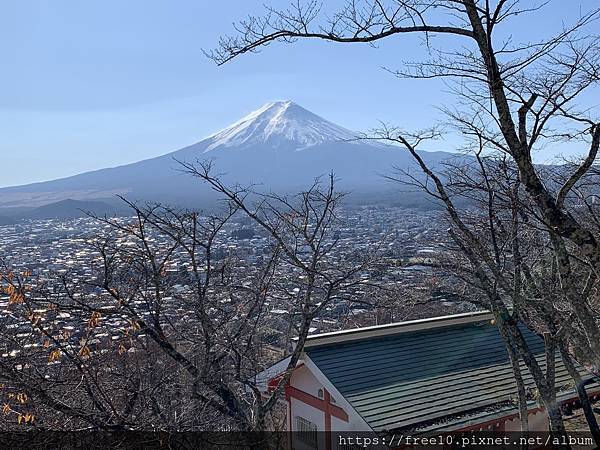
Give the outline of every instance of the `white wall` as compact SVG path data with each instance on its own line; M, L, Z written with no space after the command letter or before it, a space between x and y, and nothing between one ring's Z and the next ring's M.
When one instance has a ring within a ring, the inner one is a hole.
M318 397L318 391L323 388L322 383L318 381L311 371L308 369L306 365L302 365L295 370L292 375L290 382L291 386L292 386L315 397Z
M317 409L293 397L291 399L291 422L292 430L296 432L296 417L299 416L311 422L316 425L319 431L323 431L325 426L324 419L324 412ZM293 373L290 382L291 386L315 397L318 397L318 391L322 386L306 366L299 366ZM293 449L302 450L308 447L296 439L293 443ZM325 442L318 442L319 448L325 448ZM324 441L324 436L319 433L320 441Z
M317 431L324 431L324 412L323 412L308 405L295 398L291 398L291 405L292 419L291 423L294 431L296 426L296 416L299 416L317 425ZM296 450L300 450L311 447L304 446L296 439L293 443L293 448ZM318 448L325 448L324 435L323 433L318 433L319 439Z
M290 385L295 388L315 397L319 398L319 390L327 389L331 393L332 404L343 409L348 415L348 422L333 416L331 418L331 425L332 431L370 431L370 429L363 420L349 405L343 398L327 380L321 381L322 374L314 374L306 364L297 368L294 372L290 380ZM296 416L299 416L315 424L320 432L325 430L325 412L304 403L298 399L292 397L290 400L291 404L291 420L292 430L295 431L296 421ZM294 450L302 450L310 448L295 439L293 443ZM319 440L318 444L320 449L325 448L325 433L319 433ZM336 444L334 441L331 448L336 448Z

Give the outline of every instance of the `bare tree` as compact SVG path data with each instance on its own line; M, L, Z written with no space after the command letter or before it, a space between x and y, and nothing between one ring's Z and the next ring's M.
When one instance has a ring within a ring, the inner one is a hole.
M447 195L444 201L454 209L459 202L465 205L460 212L464 233L450 218L450 233L455 245L449 248L440 264L472 291L469 296L472 302L504 315L497 302L502 302L513 317L544 337L547 351L545 373L535 366L535 355L531 354L524 359L547 408L559 408L555 403L556 392L568 386L558 386L554 384L555 357L550 358L559 347L564 356L566 346L570 343L575 346L584 337L570 334L569 317L564 314L565 302L559 292L559 279L556 271L547 270L552 264L553 252L552 241L547 235L535 214L535 207L527 203L528 199L522 191L516 167L506 158L498 159L476 155L475 161L447 163L446 181L440 191ZM525 416L528 397L525 392L521 373L518 369L519 349L510 337L507 328L517 325L513 320L499 324L515 371L522 421ZM580 376L571 361L564 359L578 391L584 410L591 411L591 405ZM417 184L437 198L443 200L437 189L431 190L426 181L414 180L410 184ZM593 414L587 414L590 428L595 438L599 437L598 425ZM461 289L461 284L454 281L448 289ZM525 346L522 351L532 353ZM487 262L477 266L477 261ZM440 179L433 175L440 185ZM523 431L527 428L523 421Z
M14 274L7 268L2 273L3 289L8 293L14 328L1 335L4 351L12 357L0 359L0 377L7 394L4 413L22 422L52 429L156 430L177 431L204 430L239 430L260 431L277 429L278 403L303 350L303 344L314 322L337 302L348 301L356 290L369 288L370 284L362 277L375 254L359 254L351 248L341 251L335 232L341 224L338 212L343 195L335 191L333 175L325 185L318 180L305 192L292 196L253 193L249 189L229 188L211 174L209 164L184 167L222 194L227 202L224 214L206 215L156 204L140 204L125 200L132 212L133 218L96 217L105 230L91 240L95 257L87 278L68 272L56 276L54 283L37 284L26 274ZM231 222L246 216L261 235L260 254L251 262L231 246ZM273 390L266 392L256 374L283 357L288 357L287 366ZM287 310L286 320L275 322L272 309Z
M450 122L465 140L464 150L473 153L506 156L515 166L519 184L533 209L532 213L550 243L551 265L556 269L560 299L567 308L562 310L564 327L550 332L548 343L551 349L569 326L571 336L581 336L579 349L571 345L569 351L595 372L600 371L600 331L593 302L600 265L600 246L595 227L580 214L581 207L574 193L590 176L600 143L600 127L593 111L579 107L582 94L598 84L598 37L590 31L600 14L597 9L584 14L572 25L559 30L549 38L520 43L501 38L497 31L517 15L530 14L532 18L547 2L537 4L511 0L426 0L394 1L366 0L349 2L337 12L322 12L320 4L314 1L296 2L287 10L268 9L264 17L251 17L236 26L237 34L221 39L218 47L207 55L220 64L274 42L290 42L300 38L315 38L342 43L373 43L393 35L417 33L424 37L429 59L405 63L401 69L391 71L399 77L420 79L441 78L449 82L458 98L459 108L446 108ZM462 248L464 254L483 276L496 272L493 280L480 280L493 286L505 278L498 272L494 253L483 247L461 213L448 197L444 182L420 158L416 148L423 141L437 136L436 130L412 134L396 129L388 129L377 137L396 142L411 153L432 185L432 189L443 202L453 225L456 241L470 243ZM543 169L533 163L532 153L557 142L587 145L587 153L579 162L562 167L561 183L552 183L547 180ZM499 304L498 325L511 324L513 316ZM514 282L521 283L528 277L519 261L515 267L519 275ZM550 417L555 432L562 432L561 419ZM456 36L435 47L439 35ZM505 292L519 292L510 285L498 285ZM547 400L551 403L553 390L549 388ZM579 282L583 270L585 283ZM524 358L523 349L515 342ZM462 46L452 45L458 40Z
M370 284L358 276L364 271L375 257L377 248L372 253L345 260L335 252L339 240L333 233L338 220L338 208L343 195L334 191L334 174L330 175L325 189L321 189L321 183L318 179L313 186L295 199L275 194L261 194L246 188L227 186L211 173L212 167L210 162L182 163L184 170L204 181L215 190L226 197L232 206L244 213L269 235L280 249L282 258L292 270L291 278L286 278L286 286L281 286L280 294L293 305L296 321L297 338L286 369L281 376L278 384L261 408L266 411L273 407L288 381L299 359L312 322L326 308L335 302L352 299L352 289ZM251 196L258 197L254 208L248 201ZM264 413L259 412L259 421L263 420ZM253 387L256 398L261 394ZM350 260L361 261L357 263L347 262Z

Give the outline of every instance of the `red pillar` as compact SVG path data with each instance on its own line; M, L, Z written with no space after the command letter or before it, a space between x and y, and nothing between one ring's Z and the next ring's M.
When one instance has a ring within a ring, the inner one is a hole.
M330 394L327 389L323 388L324 396L324 406L325 428L326 450L331 450L332 446L331 437L331 419L332 415L331 406L331 398Z

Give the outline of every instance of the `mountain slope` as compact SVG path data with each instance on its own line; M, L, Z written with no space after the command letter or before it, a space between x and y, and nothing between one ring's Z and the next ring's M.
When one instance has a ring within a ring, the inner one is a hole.
M99 201L85 201L79 200L68 199L42 206L20 214L15 217L15 219L55 219L53 218L66 219L84 217L89 213L99 216L111 216L120 215L130 212L123 206L113 206L105 202Z
M53 181L0 189L0 206L38 206L67 199L86 200L109 198L119 194L135 199L149 199L173 203L198 203L215 197L208 187L181 171L177 161L190 162L212 160L217 174L222 174L227 183L254 184L263 185L265 189L294 192L306 187L318 176L334 172L339 180L338 189L363 193L388 191L397 188L381 175L393 173L393 166L404 169L413 163L410 155L398 148L354 139L355 133L328 121L292 102L275 102L266 105L230 126L189 147L158 157L114 168L103 169ZM428 163L435 164L452 156L449 152L422 153Z

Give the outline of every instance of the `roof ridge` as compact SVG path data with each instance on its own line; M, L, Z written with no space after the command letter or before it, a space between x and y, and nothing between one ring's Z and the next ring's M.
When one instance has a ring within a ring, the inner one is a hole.
M387 324L356 328L312 335L308 335L304 348L312 348L323 345L348 342L379 337L390 336L401 333L428 329L441 328L456 325L480 322L493 318L492 313L486 310L477 311L458 314L405 321Z

